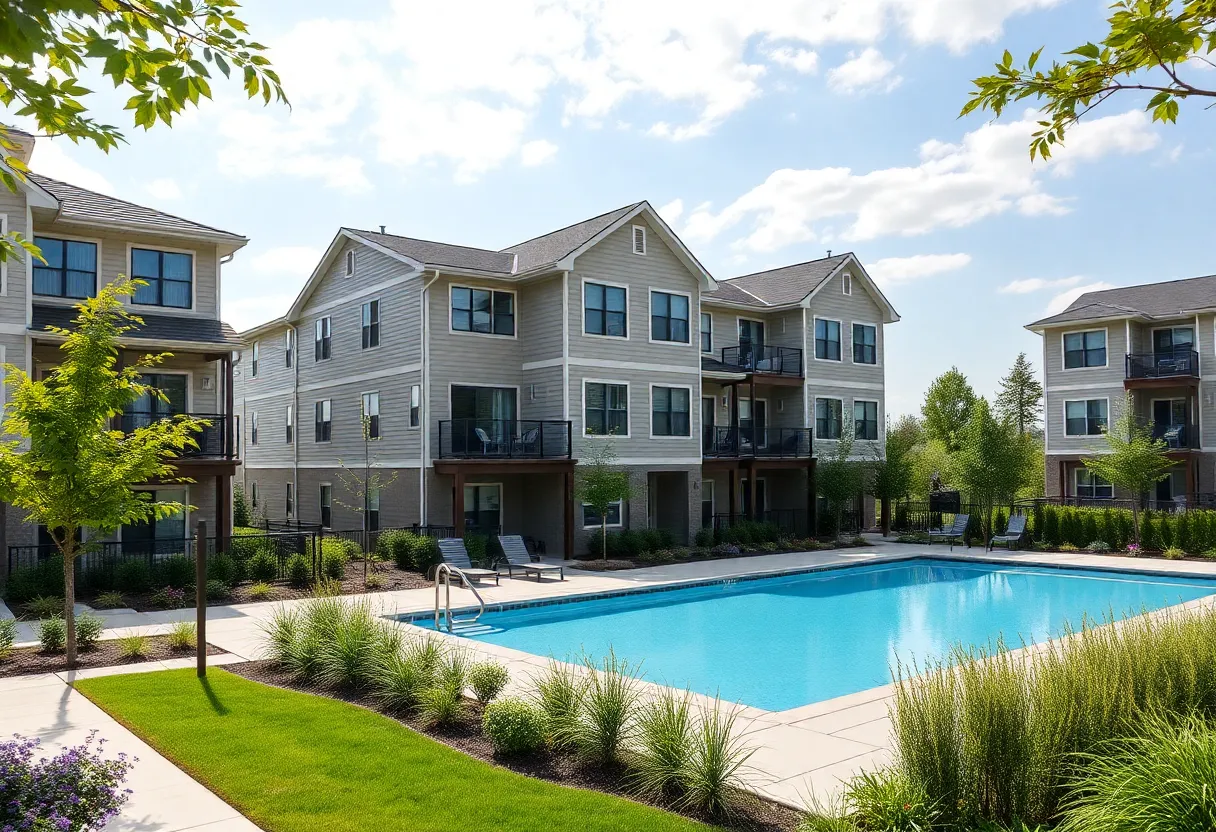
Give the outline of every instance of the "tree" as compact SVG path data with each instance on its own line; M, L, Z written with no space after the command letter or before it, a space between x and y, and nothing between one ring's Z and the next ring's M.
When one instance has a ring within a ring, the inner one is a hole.
M861 491L863 486L863 472L858 463L850 459L853 447L853 439L850 433L846 431L827 455L820 458L816 467L816 480L819 493L826 499L834 521L834 534L839 537L845 505Z
M1000 381L1000 390L995 401L995 407L999 418L1013 422L1019 434L1024 436L1041 423L1041 409L1043 398L1043 388L1024 352L1019 354L1009 374Z
M987 108L999 118L1009 104L1031 98L1039 101L1043 117L1031 139L1029 155L1049 158L1053 145L1062 143L1067 129L1108 99L1122 92L1152 92L1146 107L1154 121L1176 122L1180 102L1194 96L1202 100L1216 98L1216 86L1200 87L1192 83L1195 72L1215 66L1208 57L1216 46L1216 0L1119 0L1110 7L1109 30L1099 45L1090 41L1066 53L1067 61L1054 61L1048 70L1037 68L1042 48L1031 54L1024 66L1016 66L1014 56L1006 49L993 75L973 79L974 89L961 114Z
M884 536L888 534L890 521L889 508L890 500L906 497L909 493L913 477L913 451L921 432L914 417L904 415L895 426L888 426L884 453L874 461L870 473L870 487L875 497L881 500L882 529Z
M1026 467L1027 438L1017 433L1014 424L1008 420L998 420L993 416L986 398L980 397L973 405L969 419L960 435L960 444L955 456L955 474L970 503L980 509L983 538L986 542L992 538L992 516L995 506L1012 502L1024 479Z
M958 449L958 438L961 431L968 422L971 408L975 401L975 394L966 377L955 366L937 378L929 386L922 409L923 427L928 439L942 441L951 453Z
M133 94L126 103L136 126L149 129L159 121L170 126L175 115L211 96L210 81L212 67L228 78L234 69L240 72L247 97L287 101L276 72L272 69L263 45L246 37L247 27L237 15L240 7L236 0L8 0L0 17L0 103L20 116L30 117L44 136L65 136L74 142L89 141L106 152L125 140L120 130L91 116L84 99L92 92L80 84L80 76L92 70ZM7 130L0 125L0 178L15 193L26 169ZM37 248L15 232L0 238L0 262L24 249L37 256Z
M1140 497L1158 482L1166 478L1174 464L1168 457L1168 447L1165 440L1153 438L1152 422L1142 422L1135 417L1132 400L1129 394L1122 403L1122 410L1105 434L1108 453L1082 459L1085 467L1112 484L1116 488L1132 495L1133 537L1138 544L1140 540Z
M111 429L111 421L143 395L168 402L163 393L141 382L142 375L161 363L169 354L147 355L118 369L118 339L143 323L121 303L143 282L121 278L76 306L78 313L69 329L50 327L49 331L64 338L62 363L44 380L36 381L18 366L4 366L11 399L5 406L3 432L17 438L0 443L0 499L26 511L29 522L45 525L64 562L66 649L69 666L76 661L74 574L75 558L89 545L78 542L78 532L89 530L91 539L100 539L122 526L163 519L184 511L185 505L168 501L154 501L131 486L148 482L190 482L177 474L171 460L186 448L198 447L192 435L208 423L185 415L153 422L128 434Z
M360 418L362 438L363 463L359 471L349 469L342 460L338 460L338 476L343 488L351 497L350 502L335 498L339 505L360 514L362 518L363 546L365 554L373 551L370 522L373 499L377 502L382 491L392 485L397 479L396 471L387 477L382 476L379 469L375 467L377 460L371 452L371 443L378 439L378 432L373 436L372 416L366 413L364 399L360 398ZM365 584L367 580L368 557L363 557Z
M615 448L610 438L598 438L585 443L585 450L577 470L576 498L593 509L601 521L601 552L603 559L607 559L606 533L608 512L615 503L627 501L632 495L633 490L628 473L618 467Z

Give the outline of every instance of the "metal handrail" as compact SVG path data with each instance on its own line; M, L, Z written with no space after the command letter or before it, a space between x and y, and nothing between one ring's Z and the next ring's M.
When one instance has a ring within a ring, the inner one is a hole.
M440 583L441 575L445 589L445 595L443 611L447 631L451 633L454 624L467 624L476 623L485 611L485 602L467 577L459 568L446 563L441 563L436 567L435 580L435 591L434 622L436 631L440 630ZM450 592L450 579L453 573L457 575L466 588L472 591L478 602L479 609L476 615L466 619L454 618L451 611Z

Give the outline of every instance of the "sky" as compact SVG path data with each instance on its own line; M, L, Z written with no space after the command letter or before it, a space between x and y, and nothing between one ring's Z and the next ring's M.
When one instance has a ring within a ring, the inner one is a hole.
M215 99L166 128L125 130L129 142L109 154L57 140L40 142L31 163L35 171L245 235L252 240L224 270L223 317L241 330L284 313L341 225L497 249L644 198L650 202L717 278L724 278L852 250L881 286L903 319L886 330L888 415L917 412L931 378L956 365L988 396L1021 350L1040 368L1042 343L1023 325L1063 308L1083 291L1213 273L1210 183L1216 180L1211 114L1184 103L1180 125L1152 125L1139 97L1112 98L1072 131L1052 161L1031 163L1026 146L1036 118L1031 104L1011 107L999 122L984 114L958 118L974 77L987 73L1006 47L1020 60L1040 46L1057 55L1104 33L1107 0L481 0L444 3L288 0L250 0L242 14L281 74L292 107L244 101L239 83L212 82ZM98 83L91 102L100 117L120 126L131 125L120 95ZM1196 68L1197 84L1216 86L1216 71Z

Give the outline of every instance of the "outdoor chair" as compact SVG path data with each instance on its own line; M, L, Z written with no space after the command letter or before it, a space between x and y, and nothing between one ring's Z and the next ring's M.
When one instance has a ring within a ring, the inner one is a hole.
M948 542L951 552L954 541L966 542L966 532L969 521L969 514L955 514L953 525L949 528L930 529L928 533L929 543L933 543L935 538L943 539Z
M534 574L539 584L542 575L557 573L560 580L564 580L564 567L556 564L533 563L522 536L518 535L499 535L498 540L503 553L504 560L498 564L498 568L507 568L508 576L512 578L515 569L521 570L525 575Z
M438 542L443 562L457 569L470 581L475 582L493 577L497 586L499 582L498 570L478 568L473 566L462 539L458 538L442 538Z
M536 455L540 449L538 448L539 428L533 428L527 431L517 443L517 452L522 455Z
M489 456L491 448L494 444L484 429L478 426L475 430L476 437L482 444L482 452L483 456Z
M1182 448L1182 437L1184 425L1170 425L1162 432L1162 438L1169 448Z
M1027 517L1024 513L1010 516L1005 533L993 536L989 543L989 549L993 548L997 542L1004 542L1009 549L1019 546L1026 532Z

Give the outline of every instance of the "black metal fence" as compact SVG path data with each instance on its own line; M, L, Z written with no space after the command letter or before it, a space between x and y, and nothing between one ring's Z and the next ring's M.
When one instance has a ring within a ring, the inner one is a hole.
M571 457L572 437L572 422L557 420L498 419L456 419L439 421L439 458L486 459L567 459Z
M1199 377L1199 355L1197 351L1188 349L1178 349L1144 354L1127 354L1125 360L1126 379L1152 379L1182 377Z
M747 425L736 427L708 426L703 429L703 456L715 458L723 457L809 459L812 454L812 431L808 428L782 428Z
M801 376L803 372L803 352L800 348L766 345L742 344L738 346L721 348L721 362L726 365L750 372L792 376Z

